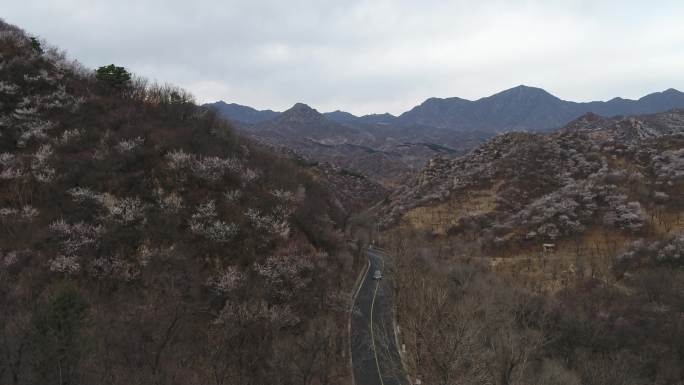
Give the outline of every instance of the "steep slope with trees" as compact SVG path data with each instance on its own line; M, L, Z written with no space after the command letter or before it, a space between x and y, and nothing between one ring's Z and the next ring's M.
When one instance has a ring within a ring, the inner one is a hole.
M376 207L387 228L384 241L398 257L399 319L411 371L422 376L425 383L454 383L456 378L470 384L672 384L684 381L684 317L684 268L684 110L610 120L590 113L576 120L555 134L510 133L499 135L465 156L454 160L433 159L410 186L397 190L387 201Z
M480 197L488 217L496 218L503 224L515 227L520 224L507 215L519 214L524 208L532 210L532 204L549 205L553 194L573 195L571 190L593 190L595 185L600 190L585 201L605 210L607 196L613 193L627 196L646 205L656 196L674 197L680 194L682 133L684 129L684 110L675 110L665 113L629 118L606 119L591 113L574 121L556 134L510 133L499 135L465 156L453 160L434 158L412 183L394 193L391 204L382 207L389 222L398 220L409 211L421 207L440 206L453 200L466 201ZM592 210L585 224L589 224L602 214ZM461 217L450 217L445 225L457 225ZM664 203L678 205L679 199L663 199ZM577 213L573 213L572 218L579 218ZM585 200L576 197L577 203Z
M331 194L291 157L271 153L238 135L211 111L196 106L188 93L174 87L150 84L113 65L91 72L14 26L0 22L0 330L0 384L265 384L344 383L349 372L342 357L346 349L345 318L351 261L342 244L339 228L347 215Z

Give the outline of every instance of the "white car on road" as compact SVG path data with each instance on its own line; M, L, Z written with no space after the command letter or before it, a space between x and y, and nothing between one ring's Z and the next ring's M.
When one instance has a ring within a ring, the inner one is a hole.
M383 278L382 274L380 270L375 270L374 274L373 275L373 279L378 280Z

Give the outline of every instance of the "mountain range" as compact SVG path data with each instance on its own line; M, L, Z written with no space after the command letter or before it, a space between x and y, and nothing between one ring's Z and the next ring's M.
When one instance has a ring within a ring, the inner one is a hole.
M430 159L438 156L451 157L462 155L498 133L513 131L544 131L560 127L589 112L608 117L661 112L684 106L684 93L672 89L647 95L637 100L615 98L605 102L580 103L563 100L539 88L520 86L474 101L459 98L431 98L399 116L388 114L373 114L359 117L344 111L321 113L301 102L284 112L268 110L260 111L250 107L220 102L204 105L217 111L221 117L228 119L243 133L269 146L287 148L312 161L329 162L370 177L386 185L396 185L421 168Z
M608 117L623 115L634 115L660 112L684 106L684 93L673 89L647 95L637 100L615 98L605 102L599 101L581 103L563 100L540 88L521 86L523 85L474 101L457 98L438 99L432 98L397 117L402 124L410 123L447 128L457 131L465 131L472 130L492 132L504 132L516 130L541 130L557 128L586 113L591 112Z
M383 115L368 116L367 121L359 119L345 123L339 123L305 104L298 104L271 119L251 124L243 122L233 122L234 126L243 134L261 143L273 148L283 148L291 150L308 161L330 163L347 170L367 176L386 185L393 185L421 167L427 159L436 156L458 154L480 143L484 138L470 139L468 134L456 135L443 128L411 125L382 124Z
M339 110L322 114L328 119L341 124L387 124L405 126L418 125L430 127L444 128L459 132L469 131L502 132L517 130L540 130L557 128L586 113L591 112L607 117L654 113L684 106L684 93L671 88L665 91L652 93L637 100L626 99L617 97L607 101L577 102L563 100L540 88L521 85L474 101L456 97L446 98L429 98L421 104L398 116L387 114L377 114L358 116ZM225 118L238 123L254 124L273 119L281 113L270 110L259 111L250 107L218 102L205 105L215 109Z

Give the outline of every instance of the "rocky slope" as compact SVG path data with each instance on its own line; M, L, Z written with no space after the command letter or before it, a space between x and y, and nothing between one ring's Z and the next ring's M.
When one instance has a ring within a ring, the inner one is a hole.
M444 230L457 231L465 222L483 219L498 239L521 241L537 237L550 241L559 237L575 235L604 220L617 227L639 227L644 225L644 207L653 208L656 202L680 211L684 170L684 109L664 113L626 118L606 119L593 114L584 115L555 134L513 133L501 134L465 156L452 160L438 158L431 160L411 184L393 193L389 204L380 207L387 224L397 223L415 208L436 206L455 200L465 204L479 196L487 201L476 214L456 213L447 216Z
M330 192L334 195L343 207L345 212L352 213L358 213L381 201L389 194L389 190L365 176L329 163L321 163L315 165L312 171L317 177L321 184L325 185Z
M433 159L407 187L397 190L375 213L384 220L383 246L391 248L403 265L398 270L398 316L409 369L428 383L437 383L446 378L458 378L473 384L511 383L528 384L674 384L684 382L684 312L684 110L609 120L589 113L553 134L502 133L460 159Z

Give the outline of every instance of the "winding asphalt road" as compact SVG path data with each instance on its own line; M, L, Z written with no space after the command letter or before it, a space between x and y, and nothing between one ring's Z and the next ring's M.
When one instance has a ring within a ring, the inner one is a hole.
M370 268L363 281L354 305L351 328L351 342L354 377L356 385L405 385L406 381L396 343L393 327L393 312L392 267L390 258L376 250L368 250L367 254L370 261ZM373 279L373 275L376 270L380 270L384 277L379 280Z

